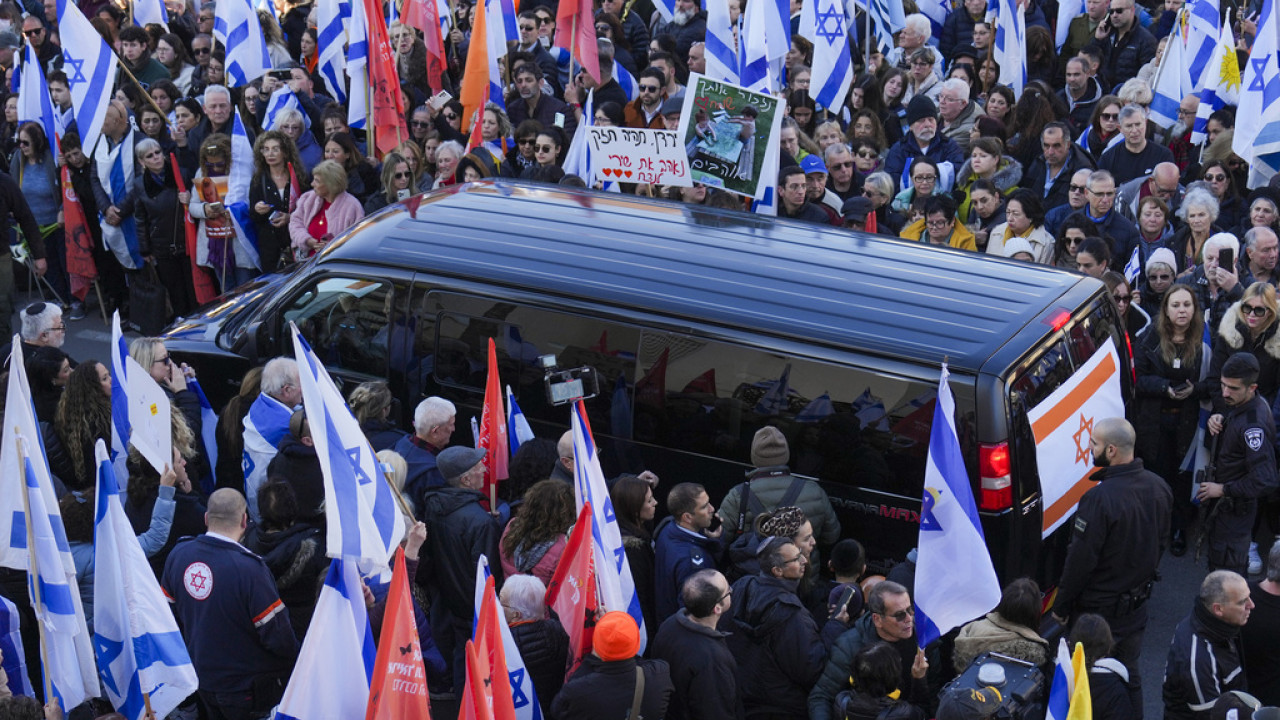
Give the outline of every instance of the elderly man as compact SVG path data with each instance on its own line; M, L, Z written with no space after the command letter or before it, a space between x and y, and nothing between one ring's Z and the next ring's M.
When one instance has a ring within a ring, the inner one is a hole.
M404 437L395 444L394 451L404 457L407 465L407 473L404 485L404 492L420 509L422 494L429 489L441 487L447 483L437 466L437 457L448 445L455 429L456 407L452 402L439 397L431 396L419 403L414 412L414 433Z
M842 205L842 200L833 192L827 188L828 169L819 156L810 153L799 163L805 173L806 185L806 198L810 204L827 214L831 225L838 227L841 225L840 212Z
M1171 720L1209 720L1211 709L1219 697L1231 691L1247 689L1246 675L1242 666L1241 629L1248 622L1254 605L1246 578L1227 570L1215 570L1202 581L1197 601L1190 614L1177 625L1168 653L1163 686L1164 717Z
M1087 203L1083 213L1096 225L1101 237L1111 239L1111 256L1121 265L1127 262L1140 239L1136 224L1115 210L1116 182L1113 175L1105 169L1100 169L1091 173L1086 184L1086 195Z
M428 487L422 498L422 518L430 530L417 578L418 584L427 591L430 599L430 624L436 644L451 669L456 691L461 693L465 676L465 643L471 636L474 607L476 566L481 554L491 558L498 557L498 543L502 530L498 520L482 507L485 450L460 446L443 449L436 458L436 469L448 485L441 487ZM492 562L491 568L500 583L501 564Z
M1068 183L1068 191L1066 204L1055 207L1046 214L1045 227L1051 233L1056 235L1062 223L1068 216L1085 208L1087 204L1087 187L1088 179L1093 171L1087 167L1077 170L1071 174Z
M186 147L178 147L178 159L183 166L194 168L198 167L199 149L205 139L211 135L220 133L231 136L234 119L231 93L224 85L211 85L206 87L203 96L204 119L187 133L188 141ZM251 144L255 141L255 133L246 122L245 131Z
M743 710L736 683L737 661L726 645L727 632L718 629L719 622L732 605L732 591L724 575L714 569L697 571L687 579L681 589L684 608L666 620L658 630L651 649L651 656L669 663L674 690L667 716L670 720L699 720L717 718L728 720L743 717Z
M862 196L864 179L861 173L856 169L853 155L848 146L843 143L834 143L826 148L823 152L823 159L829 171L827 189L833 192L843 201Z
M938 132L938 111L932 100L924 96L915 96L908 105L906 117L910 130L904 137L890 148L885 160L884 169L901 188L909 185L903 174L915 158L926 157L939 164L950 163L953 174L963 165L965 158L960 148L953 140Z
M1170 150L1179 169L1184 171L1194 161L1199 159L1199 146L1192 144L1191 137L1199 105L1199 97L1194 94L1189 94L1180 101L1177 119L1165 137L1165 143Z
M932 25L928 17L917 12L906 16L905 26L898 36L898 45L892 49L885 57L884 61L890 65L906 71L910 71L910 58L915 51L927 45L932 36ZM935 53L935 60L934 71L939 77L943 77L943 58L941 53Z
M22 346L23 352L28 355L37 348L42 347L61 348L65 342L66 328L61 309L56 303L38 301L27 306L20 312Z
M1184 188L1179 182L1180 174L1178 166L1172 162L1163 162L1155 166L1150 175L1135 178L1121 185L1117 190L1116 209L1127 218L1136 222L1138 218L1138 206L1142 199L1154 195L1160 199L1168 206L1171 213L1179 206Z
M653 26L653 36L672 35L676 42L677 57L686 58L693 43L705 39L707 14L701 7L698 0L675 0L673 17L670 21L660 20Z
M1166 147L1147 140L1147 112L1140 106L1131 104L1125 106L1120 113L1120 130L1124 137L1124 142L1105 151L1100 158L1098 167L1111 172L1117 184L1121 185L1135 178L1149 175L1159 163L1165 162L1174 163L1173 153Z
M257 506L258 491L267 478L268 468L280 445L290 430L289 424L293 413L302 404L302 393L298 366L294 358L280 357L269 360L263 369L260 394L251 406L243 421L244 435L243 466L243 488L248 501L250 515L257 521L260 517Z
M1071 132L1066 123L1056 121L1047 124L1041 133L1042 154L1034 160L1024 173L1019 185L1034 192L1040 197L1045 208L1055 208L1069 203L1071 176L1080 169L1091 170L1095 167L1091 156L1079 146L1072 142Z
M1280 256L1276 233L1267 227L1254 227L1244 234L1244 256L1241 266L1243 272L1240 279L1243 285L1248 286L1255 282L1265 282L1275 287L1278 281L1276 270L1277 260Z
M978 118L985 116L985 111L970 99L970 88L968 83L958 77L943 81L941 91L938 98L938 109L942 123L941 134L955 142L966 157L970 153L970 134Z

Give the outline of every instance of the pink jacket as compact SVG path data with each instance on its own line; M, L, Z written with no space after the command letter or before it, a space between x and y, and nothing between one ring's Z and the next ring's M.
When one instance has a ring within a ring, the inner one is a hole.
M293 248L306 250L308 240L312 240L308 228L312 220L323 204L323 199L312 189L302 195L298 199L296 208L290 219L289 230ZM348 193L344 192L335 199L327 210L326 217L330 233L336 236L357 223L364 215L363 207L357 198Z

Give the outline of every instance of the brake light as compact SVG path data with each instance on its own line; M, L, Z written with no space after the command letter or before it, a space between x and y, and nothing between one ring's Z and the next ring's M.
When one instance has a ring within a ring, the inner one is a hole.
M978 499L979 509L985 511L1002 511L1012 508L1012 494L1011 461L1008 442L993 443L979 443L980 495Z
M1053 313L1046 317L1043 322L1051 327L1055 332L1061 329L1071 320L1071 314L1068 310L1061 308L1057 308Z

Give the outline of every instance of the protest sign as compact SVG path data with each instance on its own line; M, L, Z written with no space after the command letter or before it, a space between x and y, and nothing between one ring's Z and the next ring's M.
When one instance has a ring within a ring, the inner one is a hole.
M777 162L766 163L768 150L777 144L783 111L780 101L776 98L727 83L714 81L695 73L689 77L678 133L684 145L693 181L757 199L763 198L767 188L776 183Z
M604 182L625 182L684 187L692 187L687 158L677 132L657 129L638 129L607 126L592 126L587 129L591 152L591 172L594 180Z

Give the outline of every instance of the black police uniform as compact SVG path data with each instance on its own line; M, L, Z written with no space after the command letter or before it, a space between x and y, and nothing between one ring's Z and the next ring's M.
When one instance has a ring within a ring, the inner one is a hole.
M1258 500L1272 494L1280 483L1277 474L1274 445L1275 427L1270 407L1259 394L1251 400L1233 409L1224 418L1215 460L1216 481L1223 484L1224 497L1211 501L1208 535L1208 560L1210 569L1228 569L1247 577L1248 551Z
M1131 692L1136 695L1135 707L1141 708L1138 660L1147 619L1146 603L1156 579L1159 562L1169 540L1173 497L1168 484L1156 474L1145 469L1140 458L1129 463L1102 468L1090 477L1099 483L1083 495L1072 523L1072 535L1053 610L1056 615L1076 617L1084 613L1096 613L1108 620L1116 641L1114 656L1126 665L1132 680Z

